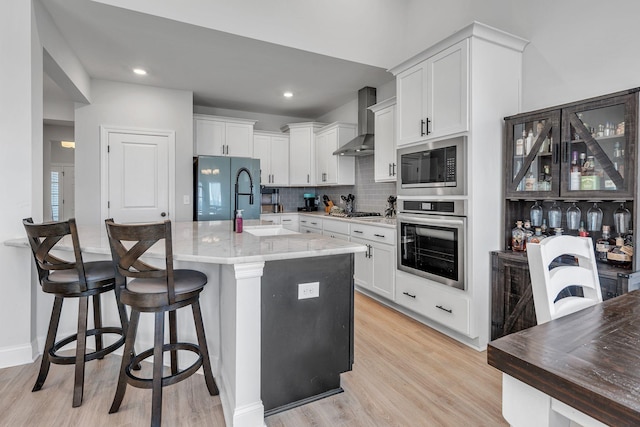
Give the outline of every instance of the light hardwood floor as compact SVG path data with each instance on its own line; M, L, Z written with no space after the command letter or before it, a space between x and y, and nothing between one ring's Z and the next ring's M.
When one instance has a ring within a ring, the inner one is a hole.
M355 363L352 371L341 376L345 392L266 418L267 427L344 426L507 426L501 415L501 374L486 363L486 352L477 352L356 292L355 325ZM101 361L87 363L83 405L78 408L71 408L73 371L70 366L53 365L42 391L31 393L39 366L39 359L32 364L0 370L0 426L144 426L150 422L151 391L128 387L123 403L118 414L108 414L115 386L120 357L111 354ZM209 397L202 375L195 375L187 380L164 389L163 426L224 426L220 397Z

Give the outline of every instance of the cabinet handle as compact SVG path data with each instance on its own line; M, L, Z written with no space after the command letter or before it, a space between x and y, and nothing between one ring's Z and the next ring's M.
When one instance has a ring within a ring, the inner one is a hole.
M447 309L440 305L436 305L436 309L437 308L444 311L449 313L452 314L452 309Z
M317 225L317 222L311 222L312 225Z
M310 181L310 176L311 175L307 174L307 183L311 182Z
M364 231L357 230L353 230L354 233L362 234L363 232Z
M384 235L378 234L374 234L374 236L378 237L383 238L386 236Z
M559 159L560 144L556 142L556 143L553 144L552 157L552 162L553 164L557 164Z
M426 135L428 135L432 132L429 129L429 125L431 121L428 117L426 120Z
M285 222L293 221L290 219L283 219L280 221Z
M407 292L403 292L403 294L411 298L415 299L416 297L416 295L413 295Z
M391 164L393 165L393 170L392 168L393 173L392 176L396 176L396 163Z
M388 176L392 176L392 165L390 162L388 165L389 169Z
M570 148L570 141L565 141L565 145L563 157L563 163L567 163L566 164L570 163L569 156L571 155L569 154Z
M368 247L368 257L371 258L373 257L373 255L371 251L372 251L372 247L371 245L367 245Z
M308 222L305 220L300 220L301 223L305 224Z
M221 154L224 155L225 153L225 145L222 145L221 148Z
M420 127L420 134L421 136L425 136L424 125L425 125L425 121L423 120L421 120Z

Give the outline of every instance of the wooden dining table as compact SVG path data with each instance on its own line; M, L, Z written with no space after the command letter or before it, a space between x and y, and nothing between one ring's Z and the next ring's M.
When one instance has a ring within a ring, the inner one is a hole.
M555 426L568 425L568 419L587 425L640 426L640 290L636 290L572 314L498 339L489 343L487 351L488 363L503 372L503 415L512 426Z

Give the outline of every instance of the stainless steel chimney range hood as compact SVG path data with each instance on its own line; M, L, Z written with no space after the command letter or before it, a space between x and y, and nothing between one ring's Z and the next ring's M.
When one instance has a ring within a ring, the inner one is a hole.
M367 108L376 103L376 89L372 87L364 87L358 91L358 136L341 147L333 153L334 155L357 156L364 156L374 154L374 113Z

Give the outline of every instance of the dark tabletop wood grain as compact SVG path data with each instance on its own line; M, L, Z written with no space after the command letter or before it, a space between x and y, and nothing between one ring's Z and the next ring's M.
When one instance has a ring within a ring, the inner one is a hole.
M633 291L571 315L506 336L489 343L487 353L488 363L505 373L611 426L640 426L640 291Z

